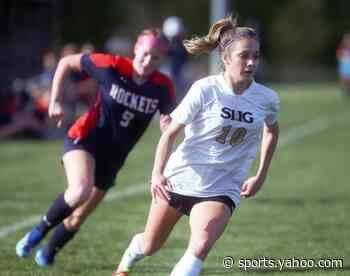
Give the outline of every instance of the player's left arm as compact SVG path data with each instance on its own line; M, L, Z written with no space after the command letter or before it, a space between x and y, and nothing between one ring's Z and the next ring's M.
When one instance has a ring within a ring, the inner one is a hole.
M267 173L273 157L277 145L279 134L279 126L277 120L275 123L269 126L265 124L263 132L260 157L260 165L258 170L257 175L260 178L264 181L266 179Z
M245 181L242 188L241 195L243 197L250 197L255 195L259 190L263 184L267 176L268 170L270 166L275 150L277 146L279 134L279 126L277 121L269 126L265 124L263 132L262 143L261 142L260 162L258 170L256 175L252 177Z
M171 153L172 148L177 136L183 129L186 125L176 122L176 120L172 120L172 121L167 128L162 134L158 143L156 151L154 164L152 172L151 186L151 190L152 198L156 200L160 198L166 201L170 200L169 190L172 190L171 184L164 175L164 170Z

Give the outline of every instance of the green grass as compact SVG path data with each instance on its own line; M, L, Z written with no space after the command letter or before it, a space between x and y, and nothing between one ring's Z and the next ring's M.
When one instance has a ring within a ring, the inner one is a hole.
M328 120L328 126L319 131L298 137L280 147L274 158L269 177L262 190L254 199L244 200L235 213L232 220L225 233L210 254L205 264L203 275L328 275L350 275L349 215L350 181L350 141L350 100L342 96L336 85L330 84L310 84L284 85L271 85L280 93L282 104L280 122L282 138L301 125L317 119L323 121ZM143 229L147 216L150 199L148 191L104 202L85 224L79 234L58 256L56 265L50 269L38 269L32 258L25 260L16 259L14 248L17 241L31 226L14 231L0 239L0 275L50 275L54 276L83 275L110 275L133 234ZM23 141L12 141L0 143L0 232L5 227L21 222L30 216L43 214L56 195L65 188L65 177L60 164L61 142ZM118 185L111 191L114 193L147 182L150 176L154 152L159 135L156 125L153 125L132 153L118 177ZM167 275L185 250L189 234L188 219L184 217L178 224L163 249L155 255L140 262L131 275ZM286 269L281 272L277 269L253 269L248 272L239 269L237 260L245 258L258 259L265 256L275 260L283 258L343 258L344 269ZM222 262L224 256L233 256L237 261L233 269L223 269Z

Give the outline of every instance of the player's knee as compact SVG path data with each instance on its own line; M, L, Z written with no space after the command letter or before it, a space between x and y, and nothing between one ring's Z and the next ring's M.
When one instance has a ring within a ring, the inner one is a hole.
M80 184L72 186L74 187L69 187L66 192L65 197L68 202L71 206L77 206L81 204L87 200L91 191L92 185L86 184L87 183L82 183Z

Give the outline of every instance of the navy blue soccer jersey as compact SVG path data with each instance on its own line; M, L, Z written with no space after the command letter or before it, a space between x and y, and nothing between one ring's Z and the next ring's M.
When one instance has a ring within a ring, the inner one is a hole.
M96 132L98 138L100 143L117 143L122 147L124 152L129 152L143 134L150 122L154 114L158 111L162 114L168 114L173 110L175 102L175 95L172 81L166 76L157 71L153 72L149 77L147 81L140 85L136 84L132 79L132 60L124 57L102 54L82 55L81 66L82 70L90 76L98 81L99 85L99 91L96 103L90 110L77 120L69 130L68 135L71 139L78 140L84 139L92 132Z

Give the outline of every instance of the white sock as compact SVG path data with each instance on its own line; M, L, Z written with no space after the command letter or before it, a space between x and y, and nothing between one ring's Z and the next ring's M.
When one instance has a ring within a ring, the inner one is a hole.
M126 271L130 269L137 261L141 260L144 256L144 255L139 245L138 239L138 235L135 235L132 240L129 246L124 253L121 261L119 265L119 268Z
M184 254L184 255L180 260L175 266L170 275L171 276L199 276L203 265L203 261L188 251Z

